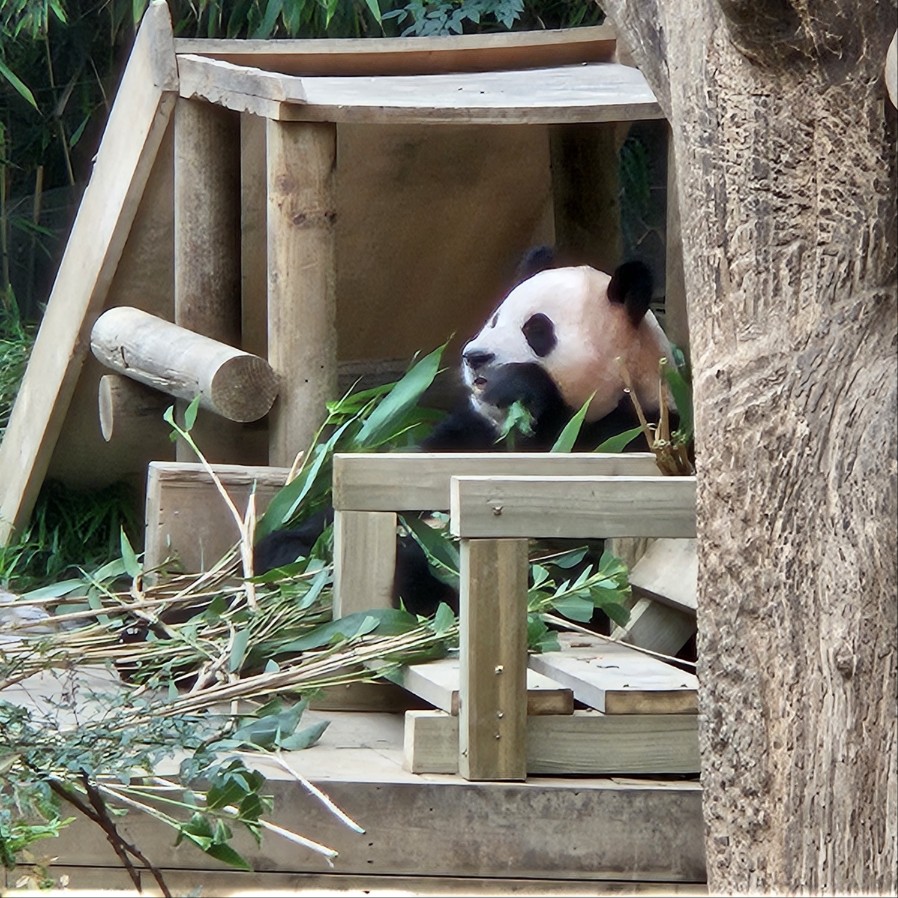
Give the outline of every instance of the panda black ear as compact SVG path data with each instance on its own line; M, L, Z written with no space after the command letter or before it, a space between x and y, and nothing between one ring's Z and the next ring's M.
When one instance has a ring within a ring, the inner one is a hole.
M629 317L634 326L638 326L649 309L653 291L653 280L651 272L647 265L639 261L631 261L621 265L615 270L607 289L609 301L625 305Z
M545 245L539 245L528 250L521 259L515 271L514 286L516 286L539 272L555 266L556 256L553 248Z

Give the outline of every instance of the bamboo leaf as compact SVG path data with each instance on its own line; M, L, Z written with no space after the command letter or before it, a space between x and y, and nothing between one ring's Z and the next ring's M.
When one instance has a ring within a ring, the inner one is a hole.
M134 551L124 529L120 529L120 544L123 564L126 572L133 579L138 577L141 572L141 567L137 555Z
M229 661L229 672L233 673L239 670L243 663L250 637L250 631L248 627L236 633L232 643Z
M594 393L589 398L573 416L563 429L556 440L550 451L553 452L570 452L574 445L582 427L589 405L592 400Z
M618 453L623 452L627 445L642 434L642 428L638 426L608 439L602 442L594 451L604 453Z
M9 69L1 59L0 62L0 76L4 79L36 110L38 110L38 106L34 97L31 91L12 70Z

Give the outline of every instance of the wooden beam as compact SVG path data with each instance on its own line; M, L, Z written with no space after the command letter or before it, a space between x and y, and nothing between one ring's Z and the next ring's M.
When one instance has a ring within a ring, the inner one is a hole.
M395 512L357 512L336 510L334 517L334 576L333 601L335 618L345 617L351 613L372 609L390 608L393 604L393 585L395 573L397 522Z
M240 66L195 55L178 54L178 63L181 98L201 100L241 113L248 113L265 118L280 119L282 103L302 103L305 99L305 93L300 79L270 73L248 66Z
M659 474L653 453L611 454L583 453L558 454L542 453L385 453L334 454L333 499L335 508L357 510L394 510L398 511L449 510L449 482L453 476L476 475L606 475L651 476Z
M562 774L591 776L661 774L695 774L700 770L697 715L606 715L593 711L576 711L571 715L534 716L527 720L526 765L528 775ZM405 765L411 772L421 774L452 774L458 772L458 756L455 748L460 719L440 711L407 711L406 715L405 740Z
M90 344L94 356L107 367L172 396L189 401L200 394L200 406L233 421L246 422L258 420L268 412L277 394L278 379L265 360L134 308L122 306L110 309L98 318L91 333Z
M697 712L697 677L627 646L585 636L560 634L563 650L532 655L529 660L530 667L572 689L576 699L593 708L608 714L677 714Z
M450 491L451 533L464 538L485 537L520 537L543 538L633 536L667 536L690 537L695 535L695 477L556 477L490 477L452 477Z
M251 66L284 74L353 76L364 75L432 74L443 72L481 72L499 69L519 69L610 60L615 52L616 35L612 26L604 24L598 26L552 30L456 36L389 38L290 40L268 40L176 39L175 44L177 55L192 54L219 59L241 66Z
M610 635L621 642L675 657L697 632L696 616L684 613L654 600L646 598L639 598L627 605L631 614L625 626L614 626ZM671 579L676 578L676 572L671 572Z
M460 554L460 687L458 741L458 771L468 780L520 780L526 777L525 739L527 720L526 714L527 622L526 607L522 604L527 591L527 540L462 540Z
M102 307L176 99L178 86L170 16L165 0L152 0L140 28L111 111L89 183L85 190L0 450L0 543L5 543L28 519L57 440L89 345L89 333Z
M304 101L271 101L267 116L284 121L324 121L345 124L560 124L584 122L615 122L664 118L662 112L639 70L607 61L577 66L479 73L461 73L407 76L301 77L282 76L290 93L304 92ZM244 96L221 90L221 102L238 109L245 103Z
M174 322L179 326L233 347L241 347L240 244L240 116L204 102L180 99L175 110L174 217ZM243 464L247 459L242 428L232 421L205 415L197 418L193 437L211 461ZM195 460L194 450L180 438L176 445L176 458L185 461ZM180 402L179 411L183 413L185 402Z
M326 402L335 399L337 382L336 341L335 198L336 128L329 124L300 124L269 121L267 127L268 224L268 350L270 363L281 378L281 390L271 415L269 431L269 462L289 466L298 452L306 450L326 415Z
M385 674L386 678L428 702L436 708L454 715L459 714L460 661L456 658L444 658L429 662L402 666L397 670ZM544 714L573 714L574 697L572 690L529 668L526 672L527 704L527 715Z
M697 608L697 583L698 567L696 539L658 539L650 545L643 556L631 570L629 580L635 594L655 600L695 616Z

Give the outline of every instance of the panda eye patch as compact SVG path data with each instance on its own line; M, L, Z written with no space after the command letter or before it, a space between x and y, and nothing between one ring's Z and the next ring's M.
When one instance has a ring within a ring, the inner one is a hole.
M523 325L522 332L529 346L538 357L545 357L553 350L557 342L554 325L548 317L540 312L531 316Z

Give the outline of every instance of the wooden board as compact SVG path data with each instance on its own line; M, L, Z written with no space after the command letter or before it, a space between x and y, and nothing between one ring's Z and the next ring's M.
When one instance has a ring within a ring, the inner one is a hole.
M616 626L612 629L611 637L625 643L674 657L697 632L696 617L649 598L639 598L629 604L630 618L624 627ZM671 579L675 579L677 573L672 573Z
M439 709L454 715L458 715L460 670L458 658L445 658L427 663L408 665L386 675L390 680ZM527 715L546 714L562 715L573 713L573 692L569 689L532 669L527 671Z
M606 715L593 711L575 711L572 715L531 717L527 719L526 764L528 775L547 774L607 775L620 774L691 774L699 772L698 728L697 715ZM413 773L448 774L458 771L458 718L439 711L408 711L406 715L405 742L405 765Z
M697 608L697 552L695 539L658 539L650 545L643 556L632 569L629 578L634 594L656 600L694 616Z
M693 714L697 712L697 677L627 646L577 634L559 634L562 651L530 655L530 667L571 688L577 700L609 715L662 714Z
M269 71L300 75L368 75L427 74L451 72L480 72L501 69L520 69L612 60L616 46L616 35L612 26L604 24L593 27L475 35L391 38L288 40L266 40L176 39L175 46L177 54L196 54Z
M659 474L653 453L611 454L583 453L558 454L542 453L336 453L334 457L333 500L335 508L362 511L393 510L397 511L448 510L450 479L459 475L611 475L650 476Z
M85 190L0 450L0 544L26 523L51 457L89 347L90 330L99 315L177 97L178 85L170 17L165 0L153 0L146 12L109 117L89 183Z
M547 538L637 536L691 537L695 535L695 478L663 476L643 477L595 477L531 476L505 477L474 476L452 478L450 486L450 529L453 534L464 538L515 537Z
M613 122L664 118L659 105L639 69L608 62L527 70L419 75L362 75L354 77L306 76L279 76L286 99L277 99L273 76L193 56L183 67L182 96L205 99L237 111L248 111L282 121L415 124L552 124L576 122Z
M224 555L239 538L238 530L209 474L200 463L178 462L153 462L148 466L145 526L145 566L149 569L157 567L170 556L176 556L186 572L206 571ZM290 469L265 467L256 468L232 465L214 465L213 469L222 481L241 513L245 511L248 495L255 484L257 516L261 515L273 495L285 484Z

